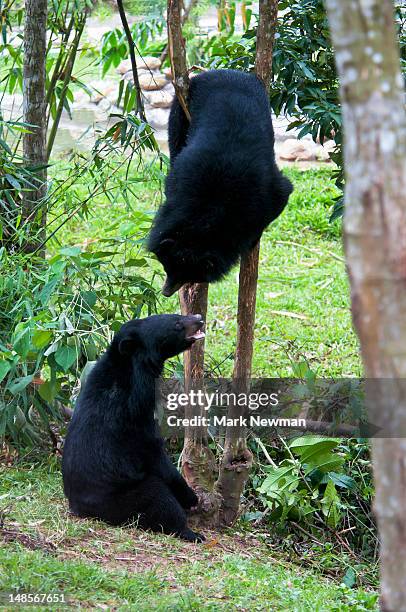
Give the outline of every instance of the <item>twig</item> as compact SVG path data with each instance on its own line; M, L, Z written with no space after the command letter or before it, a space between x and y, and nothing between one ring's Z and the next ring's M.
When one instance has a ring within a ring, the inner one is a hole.
M137 111L142 121L146 122L145 111L141 93L141 89L138 76L137 66L134 48L136 47L131 33L127 19L123 5L123 0L117 0L117 4L121 20L125 33L129 47L130 57L132 69L134 85L136 91L137 107Z
M312 534L306 530L300 525L297 523L293 521L290 521L292 525L309 537L318 544L323 547L324 546L322 542L319 540Z
M277 468L277 466L270 456L265 446L260 438L255 438L255 439L257 443L261 448L261 449L267 460L274 468Z
M207 72L209 69L203 66L197 65L193 65L188 71L189 74L194 71L198 70L203 72Z

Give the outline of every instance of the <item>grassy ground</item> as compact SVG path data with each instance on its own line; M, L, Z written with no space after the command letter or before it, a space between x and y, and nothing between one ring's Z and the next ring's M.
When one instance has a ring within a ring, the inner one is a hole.
M119 529L69 516L62 492L59 464L52 462L40 467L21 464L16 467L0 467L0 520L5 519L0 534L0 609L2 592L18 589L26 593L63 593L72 605L88 608L150 610L319 610L376 609L376 594L348 588L322 575L324 568L307 569L290 561L270 539L268 527L245 530L241 525L226 533L206 533L208 543L199 546L181 542L172 538L138 532L135 528ZM320 376L358 375L361 371L356 339L351 327L348 291L341 242L339 223L328 224L328 215L336 192L328 168L303 172L295 168L286 171L296 187L288 209L267 231L262 239L254 360L254 376L284 376L293 374L298 364L305 362ZM132 248L141 252L147 262L139 271L159 286L163 277L159 264L143 251L142 241L162 196L152 171L147 182L134 185L134 194L126 204L119 189L111 202L102 194L91 199L90 215L70 220L49 247L51 252L69 244L79 244L86 249L104 250L107 241L128 235L141 242ZM218 365L223 375L231 372L236 335L236 313L238 286L237 270L233 270L226 280L210 287L210 304L207 320L207 360L209 369ZM177 298L160 299L160 312L178 311ZM74 186L79 198L87 194L86 181ZM116 264L132 255L120 245Z
M204 546L185 543L173 538L139 532L134 528L122 529L109 527L93 521L75 519L68 514L62 490L59 468L56 462L37 467L0 468L0 507L4 509L4 529L0 531L0 610L5 602L5 592L18 590L22 593L62 593L70 604L76 607L129 610L247 610L311 611L376 609L376 595L356 589L350 589L287 561L267 542L266 534L235 531L221 534L206 532L207 542ZM47 609L62 609L58 604Z
M349 290L342 250L340 220L331 225L327 219L336 191L329 168L313 170L288 169L286 173L294 183L295 189L287 208L265 233L262 240L258 289L253 376L275 377L292 375L298 363L304 362L320 376L360 376L361 370L357 340L352 328L349 304ZM105 196L98 196L91 201L91 214L87 220L76 218L58 235L62 244L90 244L91 248L104 248L105 240L118 234L124 234L136 220L134 239L143 239L149 226L150 218L162 198L157 183L149 182L136 185L131 211L119 194L113 202L107 202ZM236 267L225 280L210 287L209 308L207 319L207 366L211 369L218 366L223 375L229 375L232 369L236 338L236 320L238 289L238 271ZM144 252L148 265L139 272L151 278L151 270L155 271L154 283L157 288L162 284L162 267ZM177 296L160 299L159 312L175 312L179 310Z

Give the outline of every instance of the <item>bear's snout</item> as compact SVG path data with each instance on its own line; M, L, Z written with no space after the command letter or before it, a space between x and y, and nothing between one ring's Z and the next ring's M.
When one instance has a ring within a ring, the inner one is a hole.
M165 297L169 297L171 296L177 291L181 288L184 283L172 280L167 276L164 284L162 289L162 293Z
M205 335L202 329L204 325L204 321L201 314L196 314L194 315L189 315L185 317L185 327L186 337L189 341L191 339L196 340L201 339L205 337Z

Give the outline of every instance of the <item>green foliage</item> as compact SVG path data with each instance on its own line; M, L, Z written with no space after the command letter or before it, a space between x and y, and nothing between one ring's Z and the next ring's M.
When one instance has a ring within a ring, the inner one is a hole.
M100 62L102 69L102 76L104 77L111 67L116 68L122 60L129 58L129 51L128 42L125 33L120 29L116 29L106 32L103 36L100 51ZM150 45L156 38L161 38L165 27L165 20L162 18L154 18L134 24L131 28L131 32L136 46L136 50L142 55L146 55L154 50L156 54L159 49L154 48L152 51ZM165 41L163 38L160 43L160 50L162 51L165 45ZM142 68L142 60L139 64Z
M136 271L146 264L143 257L133 257L117 267L111 265L117 251L111 248L104 251L85 252L79 247L65 247L47 261L37 261L31 257L8 254L3 246L0 252L0 375L1 382L0 399L0 438L6 436L16 447L47 443L39 434L48 430L50 421L61 419L60 404L67 405L72 402L72 391L85 364L95 360L115 330L128 318L140 316L143 307L149 313L155 310L155 294L150 285Z
M32 168L23 167L22 162L22 158L16 150L12 143L18 140L21 134L29 130L30 126L21 122L13 121L5 121L0 118L0 207L1 211L0 218L0 245L4 244L12 240L15 247L17 242L21 243L26 240L26 231L21 225L21 203L23 190L34 186L37 182ZM19 240L16 242L16 227L20 228Z
M90 56L95 63L95 56L91 47L85 43L79 48L87 18L89 9L92 5L91 0L51 0L48 7L47 30L49 34L46 55L46 88L47 122L49 129L47 148L48 157L51 157L55 136L63 109L71 116L71 106L73 102L73 86L79 87L89 93L86 83L73 75L74 66L78 57ZM2 58L2 65L0 69L1 87L10 94L22 93L23 85L23 37L20 29L23 18L23 8L12 2L6 4L3 13L3 35L0 44L0 54Z
M17 122L0 122L0 160L5 171L0 178L2 213L0 217L1 240L0 325L0 439L5 438L18 449L33 445L45 445L49 442L50 425L61 418L60 406L72 404L81 370L94 360L123 321L153 312L156 307L156 291L142 273L148 262L140 252L141 245L151 221L151 215L133 210L131 202L137 198L133 189L138 182L155 180L159 190L163 174L154 170L143 173L142 157L148 151L159 157L158 147L150 127L125 111L131 104L129 99L124 113L120 115L110 129L98 139L92 152L85 155L73 155L55 172L50 163L50 179L46 198L36 206L47 213L46 236L33 254L26 254L26 243L35 239L27 222L21 219L21 202L23 189L32 185L34 168L23 168L17 147L19 135L31 127ZM105 236L98 235L98 246L92 249L86 245L67 245L61 230L74 218L83 224L95 211L91 204L98 195L102 195L106 202L114 203L119 198L129 216L120 222L104 224ZM68 11L53 15L54 35L75 35L72 28L77 16L82 28L84 19ZM53 78L69 59L62 48L57 55L48 54L49 87L59 88L60 78ZM63 99L62 94L49 98L49 110L51 117ZM63 80L66 98L63 104L66 111L72 97L69 81ZM138 159L138 170L129 175L134 156ZM44 248L50 249L46 260L37 255ZM74 7L68 2L64 4L54 3L55 11L61 7ZM154 158L148 161L147 169L153 168ZM81 5L75 3L75 10L80 10ZM15 134L15 143L9 144ZM124 163L127 171L121 172Z
M378 545L377 534L372 512L373 485L369 443L362 439L341 440L311 435L305 435L287 442L279 438L271 447L251 440L251 449L257 456L257 466L252 478L253 509L243 517L248 521L270 523L270 536L283 550L290 551L295 550L300 560L329 574L339 572L345 584L351 587L361 583L376 584L378 559L377 555ZM266 447L267 466L261 465ZM265 511L259 509L263 504Z
M312 523L314 513L322 513L329 527L336 528L340 523L342 517L340 497L336 487L346 488L355 484L351 479L342 479L344 458L337 453L339 440L314 436L305 436L292 440L286 447L287 458L280 462L278 467L273 466L265 468L267 476L257 490L262 495L271 512L269 516L271 521L284 521L288 519Z

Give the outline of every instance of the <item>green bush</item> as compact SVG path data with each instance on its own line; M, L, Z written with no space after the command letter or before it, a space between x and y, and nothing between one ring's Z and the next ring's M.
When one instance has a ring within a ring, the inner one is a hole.
M0 439L4 436L17 447L50 442L44 432L49 431L50 422L61 419L61 405L69 405L72 401L72 391L77 385L80 373L87 363L95 360L115 330L128 318L139 316L143 307L149 313L155 310L155 294L150 284L136 272L147 263L143 258L130 258L122 269L111 265L115 252L111 249L105 251L85 252L79 247L65 247L47 261L39 260L29 256L8 253L3 246L0 252Z

